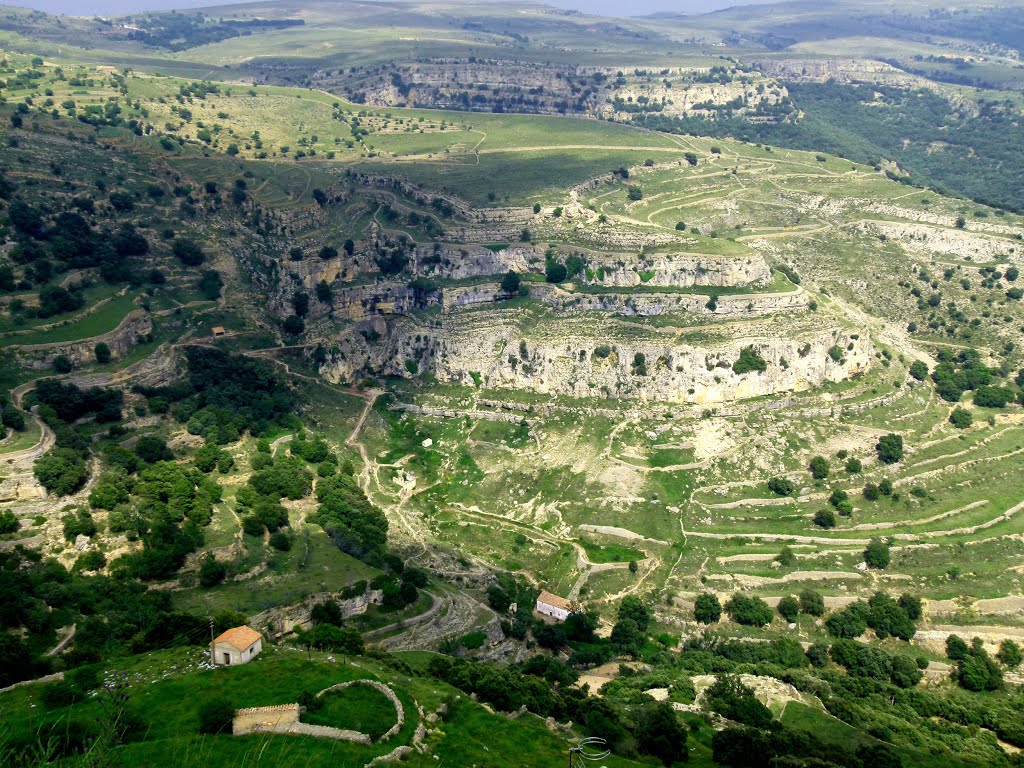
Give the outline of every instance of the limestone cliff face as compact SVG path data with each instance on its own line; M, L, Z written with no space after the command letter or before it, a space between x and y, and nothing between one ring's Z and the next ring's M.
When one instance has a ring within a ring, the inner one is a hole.
M544 283L530 283L530 296L552 308L560 314L579 314L589 312L598 312L629 317L652 317L669 314L687 314L723 316L758 315L804 309L810 302L802 288L789 292L736 294L721 296L712 304L708 295L693 293L617 293L613 291L596 294L581 293ZM499 283L487 283L473 286L446 289L440 293L441 306L445 312L476 305L493 303L509 298L500 288Z
M499 277L510 271L522 274L543 274L545 266L544 250L528 245L514 245L498 250L477 246L438 245L417 245L412 255L412 273L419 277L453 280L492 278L485 283L428 290L409 288L408 278L393 278L360 285L341 283L333 288L333 310L354 320L376 315L408 314L411 310L440 304L447 310L456 307L491 302L504 297L498 287ZM632 255L582 252L588 266L575 280L581 285L612 287L755 287L771 280L771 270L761 256L730 258L677 254ZM675 309L701 312L707 297L664 294L655 299L645 294L630 296L567 294L550 285L531 283L533 293L552 306L566 309L575 304L596 309L604 308L626 314L658 314ZM307 289L312 290L321 279L331 282L341 277L346 265L336 259L326 261L309 260L295 264L295 272ZM724 313L740 311L737 302L748 297L720 298ZM280 302L287 309L288 292L284 291Z
M764 74L786 80L817 82L825 82L831 80L842 83L877 82L910 86L916 86L926 81L921 78L908 74L884 62L867 59L849 58L797 57L795 58L767 58L755 60L751 62Z
M628 119L632 113L616 109L616 100L630 104L639 103L661 104L660 114L672 117L684 117L691 114L705 114L709 110L703 105L718 105L739 104L738 113L742 114L761 105L778 105L788 94L785 88L774 84L770 87L750 83L732 82L723 84L713 83L674 83L667 87L660 82L630 85L614 90L610 95L612 100L601 107L601 114L621 120Z
M547 283L528 283L529 295L561 314L577 314L594 311L630 317L651 317L668 314L692 314L714 316L752 316L803 309L810 303L803 289L786 292L729 294L718 297L712 306L707 295L695 293L630 293L609 291L596 294L578 292ZM337 291L333 294L333 310L337 314L358 322L376 316L406 315L414 310L437 306L447 313L463 308L497 303L511 297L502 291L498 282L487 282L469 286L459 286L427 291L410 288L406 283L393 280L358 286L350 286Z
M107 343L113 360L120 359L130 352L141 340L152 332L152 321L149 314L141 310L132 310L114 330L100 336L76 341L34 345L19 346L15 348L19 362L26 367L36 370L51 369L54 358L60 355L67 355L75 367L95 363L95 345L100 342Z
M544 258L543 251L527 245L510 246L497 251L483 247L470 245L456 247L439 244L435 246L418 246L414 254L416 274L427 277L437 277L458 280L486 276L500 276L511 270L519 273L544 272Z
M392 280L359 286L350 286L334 292L332 306L335 313L357 321L380 315L405 315L416 309L439 304L441 300L440 292L420 292L409 287L406 283Z
M758 255L741 258L721 258L693 255L678 255L655 254L642 256L631 263L610 257L598 257L593 260L584 276L584 281L596 285L628 287L641 285L683 287L698 286L731 287L742 287L766 283L771 280L771 271L764 259Z
M346 73L316 72L315 80L319 86L377 106L424 105L443 109L588 115L627 118L637 109L656 104L664 115L681 116L698 111L701 104L732 105L739 114L758 106L777 104L787 96L786 89L776 82L748 74L721 83L716 77L706 78L709 67L671 67L652 72L624 67L578 67L573 65L501 60L444 58L386 67L369 67Z
M495 322L452 333L450 323L423 327L402 317L391 322L375 318L376 343L367 343L365 332L348 335L338 343L321 372L332 381L351 381L369 372L396 376L429 373L444 382L521 390L577 397L628 397L677 403L712 404L811 388L829 381L841 381L870 368L872 348L863 336L846 330L822 328L792 339L757 337L718 343L678 342L675 333L666 341L653 332L602 343L599 327L590 333L525 335L517 322ZM737 374L732 368L743 347L751 346L767 363L767 371Z

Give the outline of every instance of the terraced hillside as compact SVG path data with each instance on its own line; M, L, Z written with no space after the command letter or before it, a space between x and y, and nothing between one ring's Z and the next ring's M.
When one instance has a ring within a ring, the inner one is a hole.
M552 765L567 740L602 732L616 751L608 765L682 762L689 741L695 765L800 765L1012 765L1024 740L1020 709L1024 493L1023 216L1015 213L1004 144L982 147L963 186L931 183L954 175L953 166L906 165L925 139L909 137L904 155L880 153L891 133L862 142L802 105L923 115L934 97L965 120L1016 120L1012 99L994 107L980 88L903 78L895 64L794 65L803 37L784 46L703 21L603 21L534 7L488 6L458 27L444 6L345 4L338 9L280 3L115 20L67 19L12 11L0 19L0 309L0 533L2 685L52 673L48 686L0 691L0 705L18 712L0 732L0 762L50 738L63 757L108 748L127 763L289 764L289 734L230 736L230 711L299 701L312 747L302 762L498 764L490 750L534 738L533 765ZM267 650L216 697L210 671L196 649L210 632L244 623L263 631ZM387 733L381 690L317 698L318 690L364 677L393 686L408 718L379 743L326 744L319 726ZM107 731L88 722L123 675L136 687L128 725ZM530 613L542 588L570 601L573 618L560 625ZM992 168L993 207L949 193L973 185ZM524 709L553 721L498 715L466 699L470 693L502 713ZM954 146L929 141L928 159Z

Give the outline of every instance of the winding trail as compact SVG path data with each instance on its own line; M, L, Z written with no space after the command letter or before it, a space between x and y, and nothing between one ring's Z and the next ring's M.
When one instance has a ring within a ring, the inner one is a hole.
M355 448L360 455L363 465L360 477L361 485L365 493L370 491L370 473L371 461L365 446L358 440L366 419L377 399L383 392L378 389L372 389L365 392L366 401L364 407L356 424L346 441L346 445Z

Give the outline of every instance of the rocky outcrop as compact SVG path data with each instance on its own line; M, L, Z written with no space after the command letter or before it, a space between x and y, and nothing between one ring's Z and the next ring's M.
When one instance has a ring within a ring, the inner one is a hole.
M657 104L657 113L671 117L714 115L713 106L732 105L736 113L743 114L760 106L776 106L789 95L786 89L774 83L746 83L737 81L725 83L670 83L666 85L660 80L649 83L635 83L616 89L610 93L610 99L603 104L599 111L602 115L624 121L635 114L635 110L620 109L617 105L636 106L643 104Z
M684 254L657 254L643 255L630 261L602 254L590 256L582 281L596 285L629 287L638 285L681 287L700 286L723 287L743 287L767 283L771 278L771 271L764 259L759 256L732 258Z
M694 293L645 292L641 293L617 292L587 293L565 290L557 286L545 283L530 283L530 296L553 308L560 314L577 314L596 311L623 316L648 317L683 313L721 316L758 315L804 309L810 301L802 288L789 292L728 294L716 297L713 304L709 295ZM485 283L473 286L446 289L441 292L441 305L445 313L471 306L497 302L508 298L497 283Z
M893 84L911 87L920 87L929 81L912 75L883 62L866 58L813 57L795 58L776 58L754 59L750 62L766 75L785 80L811 82L826 82L830 80L841 83L876 83Z
M349 71L318 71L314 77L320 88L344 92L351 98L378 106L421 106L468 111L510 112L627 118L639 111L658 112L673 116L690 114L707 104L731 107L738 115L762 105L776 105L788 94L779 83L746 73L735 79L727 75L709 74L709 67L670 67L648 72L627 67L590 67L509 60L441 58L381 67L370 67Z
M152 321L149 314L141 310L132 310L119 324L114 330L100 336L74 341L32 345L17 345L13 347L20 363L24 366L33 370L43 370L51 368L54 359L61 354L69 357L75 366L87 365L95 362L95 345L100 342L106 343L110 350L112 359L117 360L129 353L141 340L152 332Z
M320 371L331 381L353 381L369 373L399 376L428 373L445 382L580 397L627 397L676 403L713 404L806 389L831 381L841 381L866 371L871 365L871 345L861 334L838 328L771 334L768 328L746 338L719 339L709 334L706 341L677 342L678 333L667 338L656 332L621 335L610 341L599 323L577 323L561 332L547 324L538 336L524 331L516 314L491 312L485 322L467 322L467 312L446 316L441 323L425 328L405 318L378 319L378 341L369 345L361 334L350 334L337 344ZM743 347L750 347L766 362L766 370L737 373L733 368Z
M454 280L460 280L483 276L500 276L511 270L520 273L543 273L545 263L543 250L527 245L515 245L495 250L479 246L444 246L439 244L434 246L418 246L414 254L414 268L417 275L428 277L441 277Z
M249 623L254 626L265 627L270 636L276 638L292 632L296 627L307 627L311 621L311 613L314 606L325 601L332 601L338 603L343 619L364 614L370 606L382 604L383 594L380 590L367 590L360 594L346 598L343 593L322 592L309 595L300 602L290 605L276 607L249 617Z
M883 234L888 241L897 243L910 254L932 257L937 254L947 255L978 262L986 262L1003 257L1015 249L1016 243L1003 237L952 228L935 226L919 223L874 220L859 222L856 226L860 231L870 234Z

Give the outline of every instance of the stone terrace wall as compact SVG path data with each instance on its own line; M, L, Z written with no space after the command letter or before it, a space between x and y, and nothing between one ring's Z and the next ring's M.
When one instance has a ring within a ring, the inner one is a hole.
M393 704L396 712L396 723L376 741L381 742L386 741L398 733L404 723L404 708L400 700L390 687L377 681L366 679L360 679L334 685L318 692L317 699L332 691L341 690L356 685L363 685L377 689Z
M258 731L271 731L299 723L300 706L296 703L275 706L247 708L236 710L232 724L232 734L241 735Z

